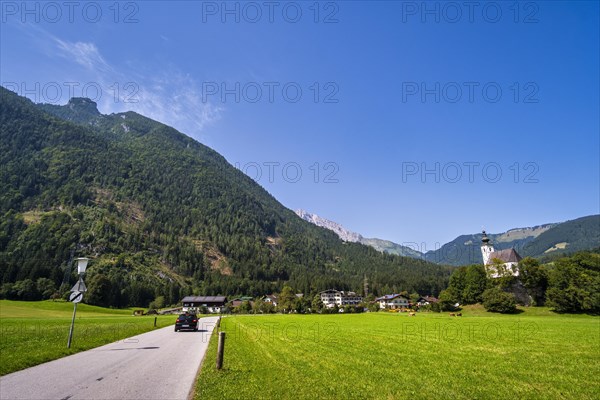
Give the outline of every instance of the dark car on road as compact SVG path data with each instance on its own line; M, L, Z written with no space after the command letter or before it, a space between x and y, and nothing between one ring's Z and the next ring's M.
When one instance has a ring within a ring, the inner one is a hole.
M182 330L189 330L198 331L198 318L196 314L186 313L179 315L176 321L175 328L175 332Z

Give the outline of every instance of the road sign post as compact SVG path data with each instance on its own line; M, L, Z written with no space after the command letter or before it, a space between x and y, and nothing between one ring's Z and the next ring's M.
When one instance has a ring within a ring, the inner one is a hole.
M84 293L87 289L83 280L82 276L85 272L87 266L88 260L87 258L78 258L78 272L80 276L78 281L71 290L70 301L74 303L74 308L71 325L70 327L67 348L71 347L73 331L74 329L74 323L76 315L77 305L82 299Z
M73 313L72 320L69 333L67 348L69 348L71 347L72 337L74 327L74 323L75 319L77 306L78 302L75 302L74 305L74 311Z

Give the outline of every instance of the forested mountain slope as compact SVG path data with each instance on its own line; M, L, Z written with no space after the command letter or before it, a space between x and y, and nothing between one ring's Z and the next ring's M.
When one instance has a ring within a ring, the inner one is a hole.
M527 256L538 257L555 254L566 253L571 253L583 250L591 250L600 246L600 215L591 215L557 224L550 229L544 232L523 247L523 254Z
M176 303L184 293L261 295L279 289L287 282L298 291L309 293L331 287L359 290L366 275L374 292L409 290L433 295L445 287L451 269L420 260L383 254L363 245L343 242L332 232L304 221L282 205L254 181L232 166L218 153L169 127L133 112L101 115L89 99L73 99L65 106L37 105L0 87L0 274L3 297L43 296L29 286L46 277L57 287L62 283L70 254L93 257L86 280L90 290L86 301L102 305L121 306L144 306L158 295L165 296L168 303Z
M515 248L521 256L529 256L538 258L556 254L572 253L583 250L592 250L600 246L600 215L593 215L558 223L553 223L524 228L516 228L500 234L487 234L496 250ZM461 265L478 264L483 262L481 254L481 244L482 234L476 234L462 235L438 249L427 252L422 256L428 261L458 266Z

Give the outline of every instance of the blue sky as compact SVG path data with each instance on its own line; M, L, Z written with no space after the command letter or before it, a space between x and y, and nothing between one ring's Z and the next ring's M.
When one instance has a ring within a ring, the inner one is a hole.
M70 94L94 98L103 113L133 110L168 124L211 147L254 178L289 209L304 208L369 237L380 237L429 251L461 234L480 231L483 227L492 232L577 218L600 212L599 2L475 2L470 9L465 2L292 2L151 2L140 2L1 2L0 83L35 101L65 104Z

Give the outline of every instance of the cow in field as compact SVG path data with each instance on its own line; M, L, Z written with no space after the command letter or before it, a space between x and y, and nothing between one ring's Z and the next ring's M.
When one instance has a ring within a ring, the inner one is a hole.
M457 315L454 313L450 313L449 316L454 317Z

